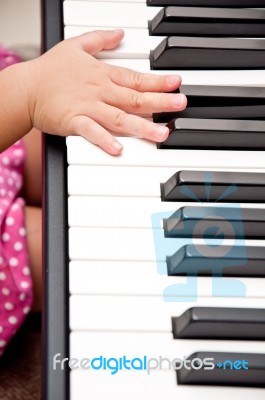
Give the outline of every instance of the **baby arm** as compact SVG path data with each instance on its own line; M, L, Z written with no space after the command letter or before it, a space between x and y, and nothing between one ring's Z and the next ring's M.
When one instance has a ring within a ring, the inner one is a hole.
M122 147L112 133L137 136L158 142L165 140L169 133L168 128L155 124L140 116L142 115L165 111L182 111L187 105L186 97L182 94L162 93L176 90L181 85L181 78L176 75L166 75L144 74L127 69L105 64L92 56L103 50L115 48L123 37L123 30L114 31L96 31L63 41L42 56L32 61L14 65L4 70L0 74L0 152L26 134L33 127L45 132L64 136L73 135L80 135L111 154L118 154L122 151Z

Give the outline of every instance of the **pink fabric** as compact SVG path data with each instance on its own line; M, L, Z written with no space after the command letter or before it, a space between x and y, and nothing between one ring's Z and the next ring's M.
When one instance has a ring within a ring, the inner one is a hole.
M0 70L1 70L15 63L17 63L20 61L20 57L14 52L10 50L9 50L2 45L0 43Z
M24 200L19 196L23 183L23 167L25 156L25 148L23 142L20 140L8 149L0 154L0 259L0 356L2 355L8 343L20 326L25 318L31 307L33 298L32 283L30 272L28 254L24 216ZM4 48L0 44L0 70L18 61L19 57L13 53Z

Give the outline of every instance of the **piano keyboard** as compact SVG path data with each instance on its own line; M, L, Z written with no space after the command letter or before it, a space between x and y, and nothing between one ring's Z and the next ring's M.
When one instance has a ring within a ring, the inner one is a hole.
M171 177L172 172L181 167L185 152L177 150L160 150L153 144L130 138L121 138L125 152L119 157L113 158L80 138L70 136L67 140L68 154L69 219L70 229L69 239L70 263L70 327L72 331L70 338L70 357L81 358L88 354L93 358L103 354L105 358L126 356L132 359L136 353L158 358L160 354L169 358L175 353L180 359L197 351L212 352L220 351L244 353L246 348L253 353L262 353L263 342L238 340L216 340L210 341L181 339L181 343L177 343L172 334L171 317L177 317L191 307L232 307L262 309L265 304L263 279L252 276L233 279L228 297L222 291L222 278L167 276L166 259L157 261L152 230L161 228L151 224L151 213L165 213L192 203L182 201L177 203L161 202L160 183ZM178 385L173 371L154 371L144 379L141 373L119 371L112 381L106 371L84 373L80 370L70 372L71 398L82 399L82 393L88 393L100 399L108 393L119 398L149 395L156 399L166 396L173 399L178 397L190 399L194 396L194 388L188 385ZM199 170L215 165L215 170L246 172L253 171L258 174L262 173L263 159L260 165L243 165L243 152L227 153L228 157L240 157L233 160L233 165L224 162L223 152L216 153L206 152L204 157L199 157L200 151L196 151ZM215 392L217 397L223 395L246 398L251 394L261 399L264 395L263 389L229 388L223 381L222 386L211 387L201 385L195 389L200 398L210 399ZM246 287L245 297L236 297L236 286L242 284ZM265 241L249 240L244 245L263 247ZM190 239L180 239L178 243L174 242L174 250L188 243ZM264 205L248 204L249 209L259 207ZM174 298L177 289L180 299ZM211 155L215 157L216 162L210 160ZM133 154L139 154L136 161ZM155 383L161 379L161 386ZM201 202L200 209L206 206ZM191 164L188 157L185 162Z
M69 324L70 330L69 359L97 358L97 366L104 359L148 359L154 366L160 357L170 359L215 358L214 374L196 367L191 371L183 367L177 371L165 360L161 368L139 371L120 366L115 373L104 365L100 370L74 369L70 371L70 400L117 398L131 400L146 398L156 400L164 398L190 400L195 397L207 400L229 398L237 400L264 399L265 374L264 317L265 239L263 234L255 236L255 220L262 227L264 200L255 197L265 176L265 153L246 143L245 150L227 150L206 150L207 146L192 151L189 147L178 149L174 143L167 148L135 138L119 138L125 149L120 157L112 157L79 137L67 137L69 252ZM184 85L224 87L256 87L261 90L265 86L264 39L263 33L233 34L233 40L222 37L221 31L213 38L203 38L193 32L188 20L184 39L178 31L171 40L164 29L160 35L150 36L150 22L163 12L160 0L117 1L64 0L64 37L68 38L94 29L125 28L125 37L120 46L112 51L103 51L99 56L103 62L151 73L150 59L165 43L178 49L189 62L191 49L202 48L206 56L203 65L173 64L167 53L156 73L171 73L173 68L180 74ZM196 234L184 234L185 218L180 219L180 229L173 225L172 232L181 229L178 238L172 236L168 228L176 219L175 212L180 209L189 215L189 207L203 209L206 214L198 224L205 221L212 212L216 217L220 206L236 216L230 220L225 219L224 230L234 234L225 236L221 246L218 232L211 233L206 241ZM175 192L182 193L182 198L166 200L161 194L161 188L167 181L171 190L172 179L180 170L189 177L200 176L198 192L190 190L191 179L184 180L184 191L177 185ZM167 6L181 6L181 11L189 15L188 7L198 5L195 0L168 0ZM228 359L249 361L249 371L244 371L241 362L240 371L223 368ZM215 19L219 9L215 0L201 0L200 14L208 7L215 7L210 13ZM220 176L228 178L230 173L233 178L224 181L224 190L215 197L211 197ZM264 0L240 0L241 7L265 7ZM220 67L224 52L217 54L218 44L230 46L231 59L227 58ZM264 10L241 10L243 16L264 17ZM219 7L237 7L238 1L218 0ZM240 14L239 10L226 10L223 23ZM203 253L212 250L210 243L225 253L219 257ZM253 234L243 240L240 234L243 224ZM178 337L176 332L180 323L189 334ZM240 187L239 199L230 185ZM248 125L256 135L258 125ZM241 225L235 229L238 214ZM173 57L177 60L177 51L173 48ZM207 60L212 59L216 63L207 65ZM235 132L235 121L229 126ZM200 201L202 191L205 199Z

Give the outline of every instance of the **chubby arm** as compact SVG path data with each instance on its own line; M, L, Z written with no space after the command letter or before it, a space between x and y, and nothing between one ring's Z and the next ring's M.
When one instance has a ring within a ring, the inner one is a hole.
M0 153L9 146L29 132L32 127L32 123L28 105L27 80L28 82L28 67L27 63L23 63L19 64L16 64L0 72Z
M65 136L72 135L80 135L113 155L119 154L122 150L120 143L112 134L137 136L158 142L165 140L168 135L168 129L145 119L141 116L154 112L171 111L181 111L186 107L187 101L183 94L161 93L175 91L181 85L181 78L177 75L166 75L144 74L131 70L105 64L94 57L99 51L115 48L123 37L123 30L113 31L96 31L63 41L37 59L9 67L0 73L0 152L27 133L33 127L48 133Z

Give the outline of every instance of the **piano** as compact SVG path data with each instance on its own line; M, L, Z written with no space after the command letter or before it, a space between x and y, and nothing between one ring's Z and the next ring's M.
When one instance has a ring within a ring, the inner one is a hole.
M265 70L262 26L265 10L265 0L170 0L164 5L175 8L163 10L164 0L104 1L42 0L44 51L61 40L89 30L122 27L126 30L124 42L114 51L99 54L104 62L150 72L150 60L156 71L177 69L183 80L183 91L187 90L190 107L173 124L174 140L163 147L134 138L120 138L125 148L121 157L112 157L78 137L60 138L46 135L44 139L44 237L43 389L42 398L46 400L121 399L213 399L231 398L238 400L265 399L265 259L264 200L265 146L263 135ZM177 6L181 13L182 32L172 31L170 13L178 20ZM150 35L152 27L163 17L163 34ZM199 63L189 54L205 54L210 61L209 65ZM165 123L178 116L155 115L155 120ZM221 27L230 27L233 39L223 37ZM200 18L202 34L195 34L196 18ZM178 50L187 63L178 66ZM238 14L240 31L236 32L234 23ZM219 31L212 35L212 23L217 23ZM240 140L240 131L252 134ZM169 20L170 35L164 34ZM205 142L200 147L200 134ZM221 68L217 63L225 57Z

